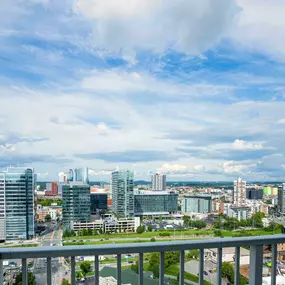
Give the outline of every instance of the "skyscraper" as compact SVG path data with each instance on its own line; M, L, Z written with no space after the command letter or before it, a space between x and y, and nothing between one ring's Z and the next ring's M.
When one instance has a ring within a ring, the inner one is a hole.
M70 169L68 175L68 179L66 179L70 182L80 182L84 184L89 184L88 172L88 168L86 167L82 168L80 168Z
M133 172L129 171L114 171L116 172L112 172L112 210L120 217L132 217L134 214L134 185L133 176L134 178Z
M86 222L90 221L90 216L91 212L90 207L91 207L90 200L90 186L88 185L73 182L62 186L62 215L63 225L64 229L73 229L73 222Z
M28 239L34 237L34 200L35 180L36 176L33 168L11 167L4 172L0 172L0 240L9 240Z
M152 188L153 191L165 191L166 189L166 175L161 174L157 173L151 176Z
M244 181L240 178L238 178L238 179L234 181L233 198L233 203L236 207L241 206L246 206L246 181Z
M277 203L278 207L278 211L281 213L285 213L285 183L284 183L278 187L278 205Z

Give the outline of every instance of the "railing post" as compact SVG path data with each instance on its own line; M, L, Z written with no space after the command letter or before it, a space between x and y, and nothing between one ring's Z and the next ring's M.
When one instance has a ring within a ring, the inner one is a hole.
M222 285L222 252L223 248L218 248L218 254L217 261L218 259L217 270L217 285Z
M235 247L235 266L234 279L234 283L235 285L239 285L240 273L240 247Z
M204 249L200 249L199 254L199 285L203 285L204 283L204 275L203 277L204 271Z
M179 285L184 285L184 264L185 254L184 250L181 250L180 253L180 265L179 280Z
M249 284L252 285L258 285L262 284L262 279L263 259L263 246L261 245L250 246L250 261L249 280Z
M144 278L143 265L143 253L139 253L138 269L139 277L139 285L143 285Z
M276 278L277 262L277 249L278 245L277 244L273 244L272 247L272 259L271 276L271 285L276 285Z
M47 257L47 285L52 285L52 272L51 261L51 257Z
M3 267L3 261L4 260L0 259L0 283L1 285L4 284L4 277L3 279L4 275L3 277L4 272Z
M71 285L76 285L76 281L75 270L75 256L72 256L71 259Z
M164 285L164 252L160 252L160 260L159 275L159 285Z
M121 285L121 254L118 254L117 257L117 285Z
M24 258L22 260L22 284L24 285L28 285L28 279L27 264L27 260L28 259Z
M94 265L95 279L95 285L99 285L99 260L98 255L95 255Z

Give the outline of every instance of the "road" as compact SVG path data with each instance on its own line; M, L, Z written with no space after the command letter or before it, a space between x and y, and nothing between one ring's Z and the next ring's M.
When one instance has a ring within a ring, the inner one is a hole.
M70 279L70 271L67 266L64 265L64 258L52 258L52 285L60 285L62 278ZM33 271L36 277L37 285L47 285L46 262L46 258L39 258L34 261ZM52 232L45 235L41 237L40 242L40 246L62 246L62 232L58 225Z
M216 266L215 264L209 261L205 260L204 261L204 271L208 271L208 275L204 275L204 280L206 280L213 284L217 284L217 274L215 273L210 273L209 270L212 270L217 267ZM185 271L186 271L195 275L198 275L199 271L199 261L193 260L190 261L185 263ZM222 285L226 285L227 283L226 281L222 280Z

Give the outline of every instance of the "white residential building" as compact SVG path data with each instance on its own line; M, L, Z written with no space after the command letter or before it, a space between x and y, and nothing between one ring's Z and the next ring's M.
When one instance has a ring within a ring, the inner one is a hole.
M234 181L233 199L233 204L238 207L239 206L246 206L246 181L244 181L240 178L238 178L238 179Z
M166 189L166 175L161 174L157 173L151 176L152 186L152 190L155 191L165 191Z

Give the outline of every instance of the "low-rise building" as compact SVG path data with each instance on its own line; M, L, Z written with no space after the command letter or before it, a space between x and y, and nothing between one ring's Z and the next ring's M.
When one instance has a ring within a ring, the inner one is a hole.
M104 233L111 232L135 232L137 228L140 224L140 219L139 217L129 218L122 218L118 219L114 217L110 217L105 219L100 219L89 222L74 222L73 225L73 229L76 231L80 231L84 229L90 229L99 231L101 229Z
M229 207L227 210L227 211L226 215L232 218L235 218L239 220L245 220L251 217L251 212L249 207L241 206L237 207Z
M235 248L232 247L222 248L222 256L223 262L232 262L232 264L235 260ZM218 249L217 248L213 248L211 249L205 249L204 255L205 259L207 259L211 261L216 264L217 264L218 253ZM249 265L250 263L250 251L241 247L240 250L240 265Z
M183 214L192 213L211 213L212 211L212 199L211 195L194 195L192 196L184 196L184 198L182 202L182 212Z
M140 191L134 195L134 202L135 216L144 216L163 215L167 215L178 212L178 193L174 191Z

